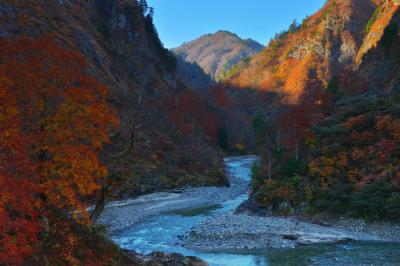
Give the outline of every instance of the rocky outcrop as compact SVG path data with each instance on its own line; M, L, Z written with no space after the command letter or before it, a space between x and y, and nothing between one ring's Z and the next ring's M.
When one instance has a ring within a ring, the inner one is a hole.
M306 90L308 81L318 79L321 85L327 84L332 77L355 68L354 62L358 51L362 45L365 34L365 26L376 8L376 4L370 0L330 0L318 12L308 18L295 30L289 31L273 40L265 50L258 54L236 75L228 81L233 87L250 88L265 91L271 91L285 94L285 99L292 101L297 101L298 97Z

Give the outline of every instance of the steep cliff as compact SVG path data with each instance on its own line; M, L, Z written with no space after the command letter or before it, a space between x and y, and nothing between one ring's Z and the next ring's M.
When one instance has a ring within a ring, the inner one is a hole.
M381 5L377 7L375 14L371 18L367 29L368 33L357 55L356 62L360 75L368 80L370 91L374 93L385 93L390 92L393 88L397 86L400 80L400 70L399 66L400 60L400 13L400 3L395 1L384 1Z
M109 100L117 109L122 123L122 129L112 135L112 143L102 157L107 163L111 171L110 179L115 180L116 187L110 188L114 193L125 194L138 194L173 187L187 185L219 185L227 184L222 170L222 161L216 150L215 143L201 127L196 132L196 143L192 143L192 136L182 133L172 119L173 111L165 106L165 98L170 97L175 98L191 89L177 80L175 75L176 59L160 42L152 21L152 9L148 7L145 1L117 0L76 1L68 0L48 1L36 0L16 1L0 1L0 38L11 38L21 35L37 36L50 35L66 48L80 51L84 54L89 64L89 73L110 88L111 92ZM191 123L190 118L181 113L187 123ZM210 108L204 102L204 109Z

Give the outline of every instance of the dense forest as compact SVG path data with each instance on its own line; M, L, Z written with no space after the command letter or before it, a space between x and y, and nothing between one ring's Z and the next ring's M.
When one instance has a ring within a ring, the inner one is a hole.
M276 83L280 71L264 69L271 72L269 83L282 84L282 90L289 92L288 104L283 104L274 116L256 116L253 123L262 163L253 167L253 208L262 207L266 213L285 215L322 213L346 215L374 220L378 219L399 220L399 141L398 137L399 129L398 118L399 90L398 59L399 27L398 4L392 1L383 1L372 8L359 8L363 1L329 1L317 14L306 19L295 32L287 32L273 40L270 45L260 57L268 56L273 60L280 60L279 68L294 68L281 73L293 73L281 82ZM296 46L296 42L311 30L315 31L314 38L307 42L319 42L318 39L324 38L329 40L301 52L304 47ZM234 85L238 82L246 83L239 74L233 78ZM345 23L342 19L356 20L363 23L355 24ZM248 67L242 70L246 73L257 66L250 62ZM355 45L351 54L342 48ZM335 44L336 36L342 36L342 43ZM320 27L329 21L333 28ZM265 89L274 89L267 86L261 81L259 85ZM319 45L325 54L319 55ZM341 54L338 58L336 49L341 49ZM348 12L349 17L338 16ZM348 56L347 60L342 60L344 56ZM356 24L360 29L353 29ZM292 62L286 65L287 59Z
M222 55L219 67L208 73L198 62L188 62L163 46L153 22L154 10L143 0L52 1L36 0L0 2L0 265L153 265L121 250L106 237L105 229L96 223L108 201L130 198L149 193L187 187L229 186L229 179L224 168L223 156L258 153L260 160L252 167L252 185L247 207L256 214L287 216L333 215L362 218L368 221L400 221L400 2L393 0L330 0L315 14L298 23L294 21L287 30L277 34L265 48L251 40L241 40L234 34L221 32L239 54L246 50L246 56Z
M0 265L19 265L24 262L31 265L107 265L124 263L125 257L100 234L96 221L108 200L124 198L175 187L228 184L217 144L221 120L213 95L203 96L175 76L177 61L174 55L162 46L152 21L153 11L145 1L104 1L81 1L12 1L0 2L0 51L1 90L0 127L0 183ZM93 205L93 212L86 209Z

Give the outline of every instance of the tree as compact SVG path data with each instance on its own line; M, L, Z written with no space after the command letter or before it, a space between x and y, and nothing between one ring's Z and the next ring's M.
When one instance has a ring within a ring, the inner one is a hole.
M196 145L199 131L203 131L211 140L217 141L218 139L220 124L218 116L213 112L209 108L198 93L193 90L184 90L177 98L173 97L166 97L165 103L172 113L171 118L172 121L177 127L182 134L192 137L192 145Z
M227 129L223 127L219 130L218 141L220 147L225 151L229 149L229 134Z
M98 155L104 144L109 142L108 132L112 126L117 126L118 122L113 110L109 106L107 102L107 89L85 74L85 61L79 53L64 50L49 38L34 39L23 37L14 42L10 41L1 42L0 47L3 52L0 57L3 71L12 82L10 89L16 92L17 107L25 119L22 121L24 132L31 140L30 155L34 162L38 164L38 174L41 179L41 188L48 202L59 208L68 208L86 210L81 201L82 197L86 197L91 195L100 188L101 182L107 175L107 171L100 161Z
M270 181L273 176L273 173L278 169L279 165L278 165L282 158L284 150L283 135L283 131L281 126L275 119L271 119L265 120L260 116L256 116L253 121L253 128L255 132L256 138L256 143L258 147L259 154L261 155L262 159L266 166L267 176Z
M48 37L36 38L21 37L14 40L0 40L0 72L7 85L0 94L8 100L1 100L0 131L1 138L0 159L2 163L0 169L0 182L4 182L8 185L0 188L1 199L0 216L7 216L9 221L6 225L13 227L13 223L20 222L15 231L0 229L0 236L12 232L12 250L17 253L15 245L27 247L20 252L22 257L32 252L32 248L38 246L36 234L42 225L43 235L48 237L55 232L54 228L65 228L71 218L76 222L88 225L88 215L86 211L86 203L89 198L93 198L107 181L107 170L99 155L104 145L110 142L108 133L111 128L118 126L118 120L114 111L107 102L108 89L86 74L86 64L82 55L76 52L64 50ZM58 255L70 265L76 262L74 253L79 244L73 230L65 235L58 236L57 241L61 250L51 258L55 259ZM6 237L0 237L1 244L8 241ZM19 206L16 211L8 206ZM17 153L10 155L10 149ZM24 234L22 228L30 231Z
M294 19L292 23L290 25L288 29L289 34L290 33L294 33L298 31L300 27L300 26L296 19Z
M295 105L297 106L292 106L285 112L281 115L280 120L281 125L283 129L283 141L287 150L295 152L294 153L296 161L299 159L299 155L300 141L304 138L306 131L310 126L306 111L304 105Z
M38 189L36 176L33 173L35 169L29 162L28 152L27 148L29 143L23 134L21 128L21 120L18 112L14 94L10 88L12 83L4 77L4 73L0 72L0 264L15 265L22 264L23 260L34 253L38 249L37 242L42 225L39 219L39 214L38 209L40 205L34 194Z
M328 84L326 91L328 93L332 95L333 97L333 101L336 102L343 96L343 92L342 94L340 87L339 80L335 75L334 77L332 77Z
M227 106L229 103L228 94L227 96L226 88L223 86L215 86L211 88L210 87L211 92L213 95L214 101L215 101L217 106L222 108Z
M147 12L149 8L146 0L139 0L138 2L143 14L146 15Z

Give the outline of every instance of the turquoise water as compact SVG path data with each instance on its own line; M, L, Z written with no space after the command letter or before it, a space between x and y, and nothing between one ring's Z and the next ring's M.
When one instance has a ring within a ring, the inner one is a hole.
M169 252L175 252L199 257L215 266L256 266L279 265L285 266L320 265L400 265L400 244L384 243L375 243L356 242L336 244L306 246L293 249L244 250L243 251L217 250L210 252L186 249L175 244L184 233L189 231L193 226L199 223L211 215L222 213L235 209L240 203L247 199L247 195L241 195L235 199L218 205L205 206L191 210L187 210L161 215L148 220L144 223L132 227L120 232L112 237L113 241L123 248L145 254L156 251ZM249 180L251 167L256 159L255 157L226 158L227 170L237 177Z

